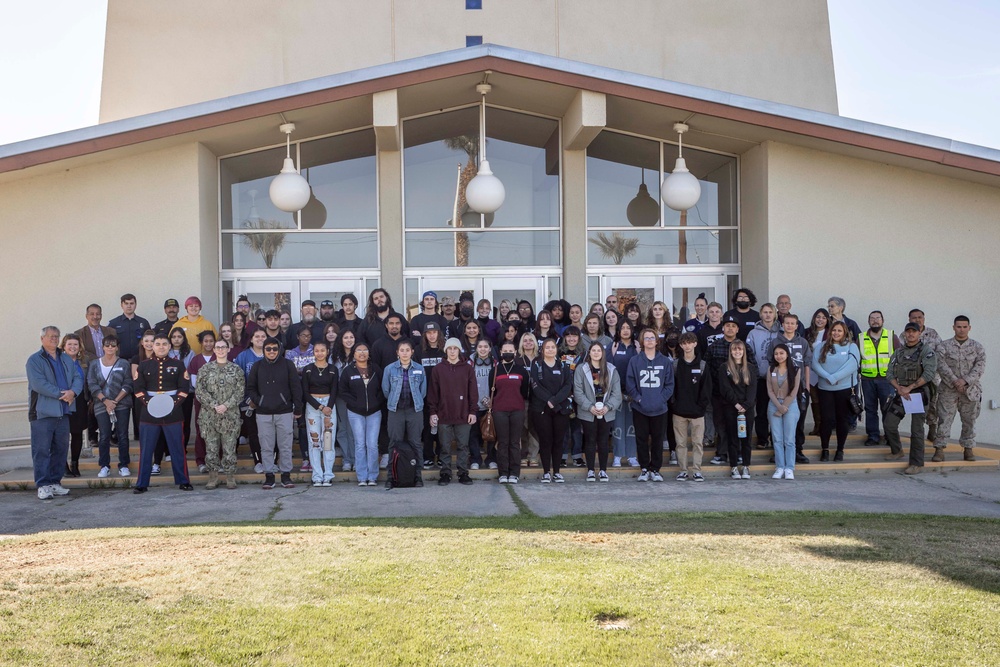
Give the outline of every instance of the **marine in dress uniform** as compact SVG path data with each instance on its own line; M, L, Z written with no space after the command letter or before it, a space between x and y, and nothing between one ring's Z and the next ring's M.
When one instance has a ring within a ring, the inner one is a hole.
M154 357L139 363L137 377L133 384L136 397L144 407L140 419L140 463L134 493L144 493L148 487L155 447L161 432L165 437L171 459L174 480L182 490L192 490L183 443L183 403L190 389L189 380L183 363L168 356L170 344L166 335L158 334L154 340ZM174 405L170 413L162 417L152 417L146 407L154 395L163 393L172 396Z

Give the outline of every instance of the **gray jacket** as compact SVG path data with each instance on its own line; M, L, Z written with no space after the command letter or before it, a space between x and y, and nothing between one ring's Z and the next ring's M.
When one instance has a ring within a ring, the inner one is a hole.
M118 403L119 408L132 407L132 390L133 384L130 361L118 357L112 368L106 381L101 370L102 362L100 358L90 363L87 374L87 382L93 401L93 409L95 414L106 414L104 402L96 397L101 396L114 400L124 388L126 394Z
M577 417L582 420L592 422L596 417L589 411L596 401L596 392L594 386L589 362L583 361L577 367L574 376L574 400L577 407ZM604 416L604 420L608 422L614 422L616 412L621 406L623 398L620 379L617 370L614 365L609 363L607 367L607 388L604 393L603 402L608 411Z

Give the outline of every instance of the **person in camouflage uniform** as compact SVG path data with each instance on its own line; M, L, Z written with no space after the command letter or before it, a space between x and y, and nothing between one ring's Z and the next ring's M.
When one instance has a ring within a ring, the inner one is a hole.
M939 388L938 403L938 423L933 461L944 461L944 450L957 409L962 424L960 444L964 447L964 460L970 461L975 460L973 449L975 445L975 422L980 413L982 394L981 379L985 369L986 359L985 349L980 343L969 338L971 327L968 316L960 315L954 319L953 329L956 336L938 345L936 352L938 359L938 371L942 381Z
M936 373L932 383L927 389L929 402L925 401L925 407L926 411L925 422L927 429L927 440L933 443L936 439L938 421L937 398L937 392L942 378ZM915 308L908 313L908 321L919 325L920 337L920 342L934 350L942 343L942 339L936 330L925 325L925 315L922 310Z
M899 424L905 416L903 400L910 400L911 394L920 393L926 410L929 399L929 387L937 371L937 358L934 350L920 339L921 332L918 324L911 322L904 327L904 345L895 350L889 363L886 376L896 393L891 399L883 421L886 438L892 451L885 460L897 460L903 457L899 433ZM918 474L924 465L924 412L913 412L911 418L909 464L904 473L909 475Z
M239 406L244 396L245 382L244 373L237 364L228 361L229 344L223 339L216 342L214 363L207 364L200 370L198 380L198 397L203 407L199 417L199 425L206 444L206 464L209 470L209 480L205 488L214 489L218 486L220 466L220 446L223 451L221 469L226 475L227 488L235 490L236 451L241 425Z

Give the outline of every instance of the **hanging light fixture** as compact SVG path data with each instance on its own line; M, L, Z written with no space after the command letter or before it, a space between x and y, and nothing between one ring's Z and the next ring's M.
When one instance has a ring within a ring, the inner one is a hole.
M679 134L678 145L678 155L673 172L666 177L662 183L660 192L663 202L672 209L678 211L685 211L697 204L701 194L701 187L697 178L689 172L682 154L682 136L690 127L684 123L675 123L672 128Z
M501 181L494 175L486 158L486 131L485 126L486 112L485 99L492 86L484 81L476 86L477 92L481 95L480 118L479 156L480 161L477 175L467 184L465 193L467 205L477 213L488 215L493 213L501 207L505 198L505 189ZM486 76L492 73L487 71Z
M301 176L290 156L290 135L295 129L294 123L285 123L279 126L279 130L286 134L286 154L281 171L271 182L269 189L270 200L280 210L293 213L302 209L309 201L311 194L311 189L306 179Z
M626 210L626 217L631 225L637 227L649 227L653 226L658 222L660 215L660 204L649 194L648 189L644 181L644 168L642 168L642 181L637 194L629 203Z

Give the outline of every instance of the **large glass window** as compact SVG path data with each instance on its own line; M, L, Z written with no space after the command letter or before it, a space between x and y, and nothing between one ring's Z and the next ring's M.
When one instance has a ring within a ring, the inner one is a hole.
M406 237L406 266L413 267L504 266L509 265L555 266L559 264L559 146L558 123L553 120L500 109L487 108L487 154L492 170L506 187L506 200L495 214L483 216L470 210L465 201L465 187L477 173L479 158L479 108L472 107L409 120L404 122L404 206Z
M223 159L220 163L222 194L222 269L351 268L378 268L376 144L373 129L359 131L293 144L292 151L302 174L310 184L313 196L301 212L285 213L272 205L268 192L271 181L280 169L286 149L276 148Z
M603 130L588 148L587 182L588 264L592 266L615 265L710 264L738 264L738 232L736 212L736 158L685 147L684 154L688 168L701 181L702 193L699 202L683 214L661 204L658 187L662 180L661 165L672 168L677 152L676 145Z

